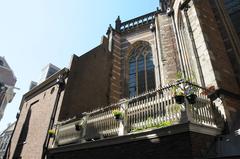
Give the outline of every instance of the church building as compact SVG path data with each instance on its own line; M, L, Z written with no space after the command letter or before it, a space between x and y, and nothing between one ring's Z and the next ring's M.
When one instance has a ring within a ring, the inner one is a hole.
M160 0L159 7L151 12L126 21L121 21L120 15L115 22L115 26L110 25L107 29L106 36L102 37L101 44L81 56L73 55L70 66L61 70L38 85L24 95L20 107L20 113L5 158L17 159L22 158L27 159L40 158L59 159L82 158L86 159L105 158L143 159L170 158L213 158L240 155L231 145L225 148L219 138L228 136L235 141L240 141L238 136L234 135L240 128L240 83L239 79L240 57L240 50L239 39L226 10L224 8L223 0Z

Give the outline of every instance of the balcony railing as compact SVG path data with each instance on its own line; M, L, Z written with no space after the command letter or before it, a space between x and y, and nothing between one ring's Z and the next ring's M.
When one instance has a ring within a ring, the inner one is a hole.
M158 12L156 11L149 13L145 15L135 18L125 22L121 23L120 30L122 32L133 29L140 26L147 24L149 24L153 23L155 19L155 14Z
M201 94L202 88L195 85L194 86L199 88L194 92L197 96L196 101L193 105L189 103L186 97L184 104L177 104L174 97L173 88L180 85L193 85L185 82L179 82L172 85L138 96L128 99L124 99L117 103L91 112L85 113L85 116L79 120L75 119L57 124L55 146L59 146L79 142L85 142L109 137L125 135L125 134L141 132L147 129L160 128L173 125L191 122L197 124L217 128L223 128L224 122L222 114L214 104L208 99L206 95ZM123 116L121 120L117 120L114 118L113 111L117 109L121 111Z

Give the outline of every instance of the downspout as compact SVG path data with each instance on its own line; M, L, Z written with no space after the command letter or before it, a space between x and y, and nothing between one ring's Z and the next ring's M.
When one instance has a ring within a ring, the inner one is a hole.
M190 7L188 4L182 4L180 7L180 9L184 11L184 13L186 20L187 25L189 34L190 35L190 39L192 44L194 54L196 61L197 66L198 68L200 79L201 85L202 87L206 87L203 74L199 58L197 49L196 44L195 42L193 33L189 18L189 17L187 12Z
M59 87L56 98L54 105L53 111L51 116L49 125L47 130L47 134L44 142L43 147L42 159L45 159L46 155L48 151L48 147L50 139L48 131L51 129L52 129L53 125L54 125L54 121L56 114L59 102L59 101L61 94L65 87L65 79L64 75L59 75L58 80L57 78L56 85L57 83Z

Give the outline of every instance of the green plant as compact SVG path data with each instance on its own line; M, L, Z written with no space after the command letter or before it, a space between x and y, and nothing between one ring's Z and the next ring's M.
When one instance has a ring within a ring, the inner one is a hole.
M121 120L123 117L123 112L121 110L117 109L116 109L112 111L112 115L113 114L115 119L117 120Z
M119 115L123 115L123 112L118 109L116 109L112 111L112 113L114 116Z
M136 132L144 130L144 128L136 128L132 130L130 131L132 132Z
M146 125L147 128L154 127L154 121L152 117L148 117L146 123L147 121L147 127Z
M158 129L159 128L170 126L173 124L171 121L164 121L166 122L162 122L157 125Z
M184 79L183 78L182 72L178 71L176 74L177 81L178 80Z
M186 77L186 78L184 77L182 72L178 71L176 75L177 81L180 82L182 81L183 82L174 86L173 87L173 92L175 96L185 96L196 93L198 91L198 87L196 85L196 78L194 73L192 72L190 76Z
M178 85L174 85L176 86L173 86L172 90L175 96L179 96L184 95L184 90L180 87Z
M135 132L142 131L147 129L156 128L161 128L165 127L170 126L173 124L171 121L163 121L165 122L161 122L155 125L153 123L149 124L146 124L148 125L144 128L136 128L131 131L131 132ZM148 120L152 120L154 119L151 118L147 119L148 122Z
M177 113L181 111L181 105L179 104L174 104L173 107L173 113Z
M176 77L177 81L182 80L186 82L196 83L197 80L196 79L195 73L192 71L191 70L190 76L189 74L186 78L184 75L181 71L179 71L176 73Z
M56 136L54 135L56 134L55 130L50 129L49 131L48 129L48 133L50 137Z

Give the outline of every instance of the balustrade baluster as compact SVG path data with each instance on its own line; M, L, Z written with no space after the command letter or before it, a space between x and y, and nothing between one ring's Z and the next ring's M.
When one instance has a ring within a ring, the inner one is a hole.
M157 103L158 105L157 100L157 92L154 96L154 109L153 107L154 111L153 109L153 114L155 121L154 119L155 122L155 126L158 122L158 117L157 113L158 115L157 108L158 108Z
M210 124L210 120L209 122L210 118L209 113L209 104L207 102L203 102L205 103L205 112L204 110L205 116L205 122L206 124Z
M211 102L209 102L209 112L211 120L211 124L213 127L214 123L214 119L213 110L213 106Z
M144 120L145 116L144 107L144 99L140 101L141 109L141 118L140 116L141 120L141 127L144 128L145 127Z
M166 112L165 116L164 121L168 121L169 114L167 104L167 97L166 92L164 89L164 94L163 99L164 97L163 101L164 107L166 111Z
M101 124L101 128L100 132L102 132L104 129L105 124L104 117L105 114L101 112L99 115L100 117Z
M97 113L98 125L99 129L98 132L102 131L102 126L101 113L99 113L98 115Z
M145 116L145 122L146 120L145 125L147 125L149 124L150 116L149 111L150 101L150 97L149 99L148 95L144 101L144 105L145 111L144 110Z
M157 92L157 97L156 95L157 99L157 113L158 123L162 122L161 121L161 104L160 97L161 99L160 94L161 93Z
M164 103L163 99L164 101L163 96L163 91L160 95L160 115L161 113L160 118L160 122L163 122L164 121L165 111L164 107Z
M168 94L169 106L170 110L169 108L170 112L170 121L174 121L174 113L175 115L174 110L174 105L173 105L171 92L168 88L167 90Z
M131 103L129 106L129 110L131 111L131 115L132 119L129 126L130 128L130 130L132 130L133 124L135 121L135 114L134 107L134 103Z
M155 114L154 109L155 111L155 95L151 97L151 105L150 109L151 107L150 112L151 116L153 120L152 119L152 123L155 127L155 120L156 122Z
M141 108L140 101L137 101L137 106L136 106L138 111L140 112L136 113L137 115L137 122L138 128L141 128L141 122L140 124L141 120L141 115L142 111Z
M208 103L204 102L203 104L204 104L204 107L205 109L204 109L205 122L206 124L209 124L208 120L210 119L208 118L208 111L210 111L208 110ZM204 104L205 103L205 104Z
M151 125L154 125L154 119L155 121L153 114L153 105L154 107L153 100L153 96L151 96L150 99L149 108L149 112L151 119Z
M209 112L211 120L211 126L215 125L214 120L213 109L214 105L211 103L209 103Z
M204 119L206 124L208 124L208 117L207 112L208 112L207 108L207 104L205 104L204 107L204 115L205 119Z
M133 124L136 128L137 119L138 115L137 114L137 102L135 102L133 103L134 111L134 122Z
M107 129L107 136L111 135L110 134L111 126L109 122L109 113L108 112L110 111L106 111L106 118L105 122L107 127L106 131Z

